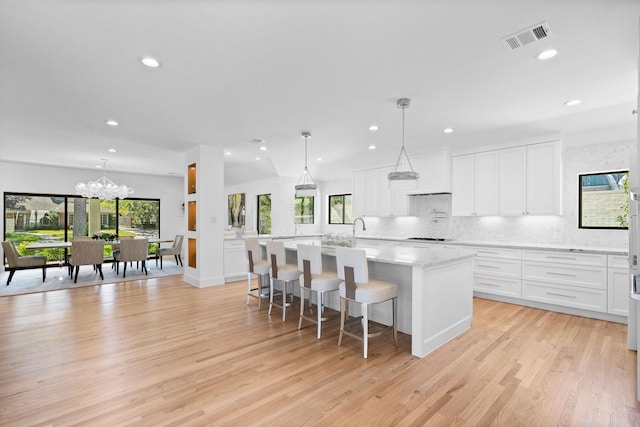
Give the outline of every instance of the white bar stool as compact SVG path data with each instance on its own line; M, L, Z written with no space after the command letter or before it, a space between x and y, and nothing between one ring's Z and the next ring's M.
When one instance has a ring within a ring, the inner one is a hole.
M341 314L340 331L338 345L340 345L344 334L363 341L364 346L363 353L365 359L368 354L368 338L378 336L388 330L392 329L394 342L397 348L397 285L385 281L369 278L366 252L361 249L336 248L336 256L338 276L344 281L339 284ZM368 314L368 305L384 302L392 299L393 317L393 324L376 333L369 333ZM348 315L348 302L361 303L363 335L359 336L345 329L345 320Z
M247 252L249 268L248 273L248 284L247 303L248 305L251 297L258 299L258 310L261 310L262 300L269 298L269 294L270 282L269 278L270 262L262 258L262 251L258 239L250 238L244 239L245 248ZM252 287L252 280L255 275L258 280L257 287Z
M287 264L284 242L280 241L266 241L268 258L271 264L270 297L269 316L271 313L273 306L281 307L283 312L281 320L286 321L286 307L292 306L292 302L287 302L287 285L299 280L301 273L296 264ZM282 282L282 306L274 302L274 286L275 282ZM292 300L293 298L293 288L292 290Z
M317 338L321 339L322 322L324 319L324 292L338 291L341 280L335 272L324 272L322 266L321 246L303 245L298 245L297 249L298 269L303 272L300 282L300 291L301 297L298 329L301 329L303 320L304 319L317 324ZM311 300L311 295L315 292L317 296L317 319L310 317L304 316L304 307L305 291L309 291L309 306L312 307Z

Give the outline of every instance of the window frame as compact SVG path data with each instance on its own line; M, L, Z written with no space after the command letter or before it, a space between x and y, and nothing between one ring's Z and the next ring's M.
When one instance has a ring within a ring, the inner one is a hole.
M629 170L616 170L614 171L595 172L587 173L582 173L578 174L578 229L595 229L622 230L628 230L628 226L605 226L584 224L583 217L583 177L606 175L624 174L627 178L623 190L628 193ZM626 211L627 215L626 220L628 224L628 207L629 199L627 194L626 201ZM624 210L624 206L620 207Z
M327 206L328 212L328 216L327 220L329 225L353 225L353 222L345 222L345 212L346 214L345 205L346 207L345 199L346 195L350 197L353 204L353 193L345 193L343 194L333 194L328 196L328 202ZM332 198L342 198L342 207L343 205L342 214L342 222L332 222L331 208L332 204ZM353 211L350 215L353 216Z

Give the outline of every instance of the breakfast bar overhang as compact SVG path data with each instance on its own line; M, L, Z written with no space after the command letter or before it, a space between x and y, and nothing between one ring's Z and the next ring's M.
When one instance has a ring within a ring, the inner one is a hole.
M369 273L371 277L395 283L398 287L398 331L412 335L412 355L422 358L471 327L471 321L473 310L473 252L452 248L372 248L362 247L367 253ZM391 310L379 304L370 308L369 316L371 320L387 325L392 323ZM336 271L335 247L323 246L323 269ZM327 299L326 305L339 311L339 298L336 294ZM289 243L287 254L288 262L295 262L296 257L295 245ZM355 306L350 312L355 316L361 315Z

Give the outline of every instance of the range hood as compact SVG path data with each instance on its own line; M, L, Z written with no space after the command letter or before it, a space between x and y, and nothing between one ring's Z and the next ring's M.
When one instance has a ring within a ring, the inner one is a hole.
M412 196L435 195L451 194L451 156L448 151L444 150L417 156L411 160L415 170L420 173L420 177L415 188L406 190L406 194Z

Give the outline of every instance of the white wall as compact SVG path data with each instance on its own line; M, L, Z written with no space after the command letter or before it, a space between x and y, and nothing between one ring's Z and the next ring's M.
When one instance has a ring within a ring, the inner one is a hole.
M563 152L563 216L486 217L451 217L451 195L422 196L413 200L422 216L412 217L382 218L366 218L367 231L358 235L397 237L403 238L417 236L442 237L460 240L503 242L512 242L569 244L579 246L618 248L626 251L628 244L628 230L602 230L578 229L578 174L611 170L629 170L630 157L635 151L636 141L622 141L600 143L589 145L564 147ZM437 219L430 212L434 210L447 212L448 219Z
M84 182L96 180L103 174L100 170L88 170L26 164L0 161L0 193L9 192L20 192L62 194L71 195L76 194L75 185L80 181ZM185 214L182 205L184 201L182 177L140 175L108 172L107 177L118 184L125 184L135 189L134 197L160 199L160 226L161 238L173 239L176 234L184 234ZM4 236L4 221L2 221L0 230Z

